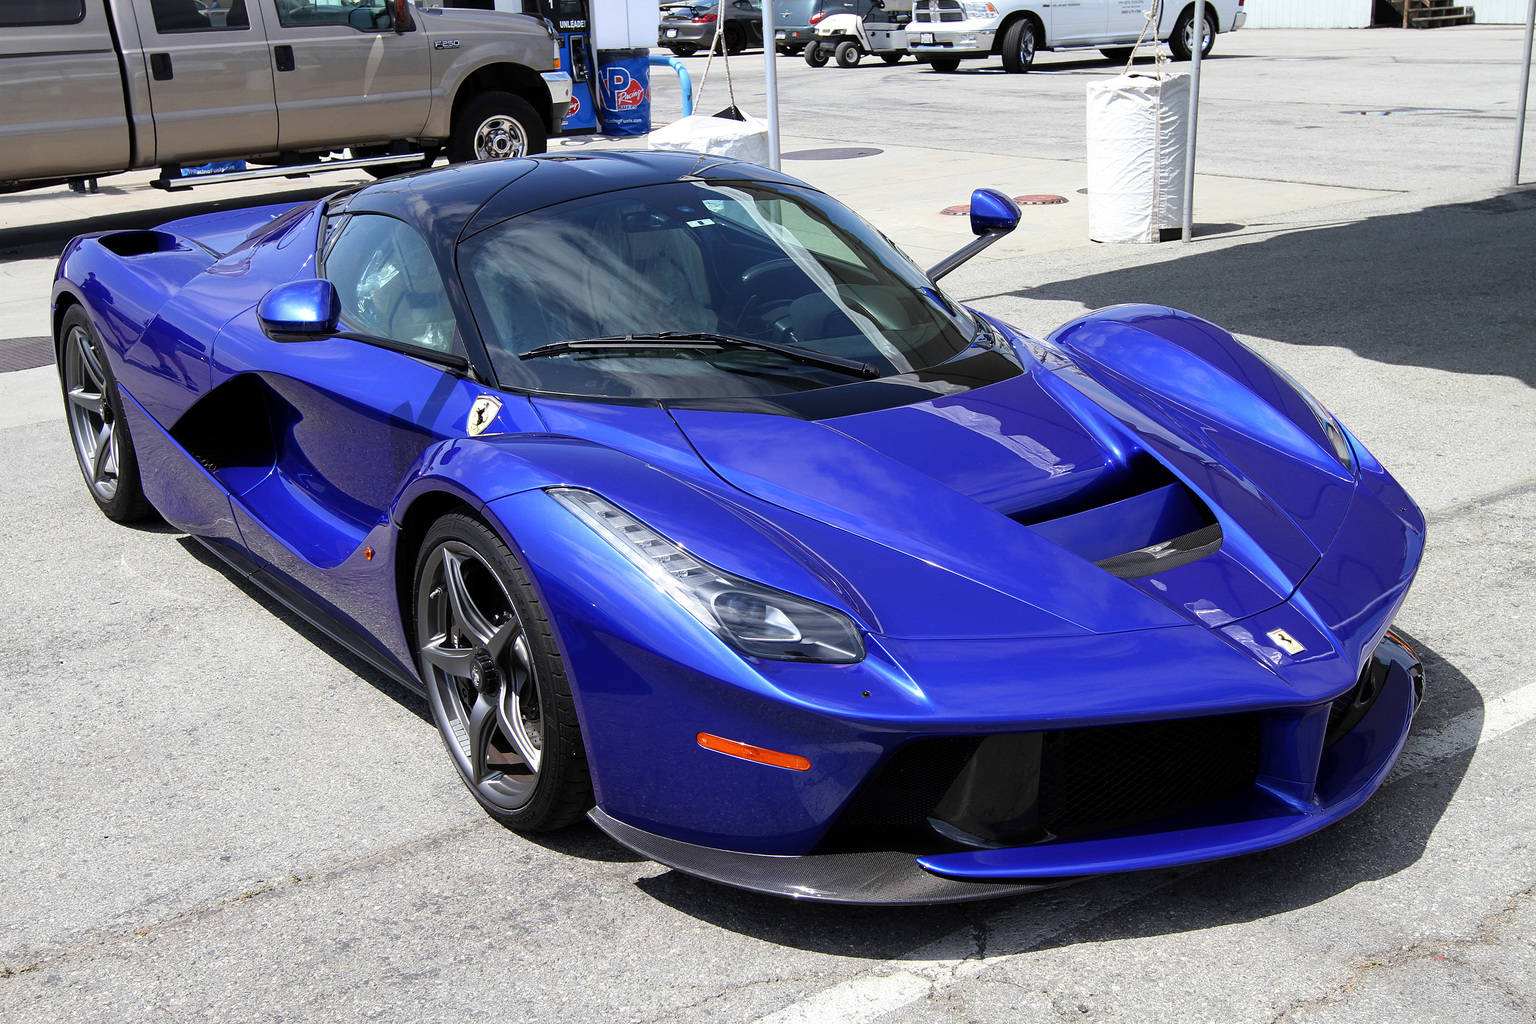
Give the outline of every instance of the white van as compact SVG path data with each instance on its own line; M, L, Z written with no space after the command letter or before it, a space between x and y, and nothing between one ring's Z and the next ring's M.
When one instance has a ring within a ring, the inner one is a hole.
M916 0L908 31L908 51L940 71L954 71L962 60L1001 56L1005 70L1019 74L1030 70L1037 51L1095 47L1112 60L1126 61L1145 28L1152 0ZM1188 60L1194 46L1194 4L1183 0L1164 0L1155 38L1167 42L1176 60ZM1216 34L1241 29L1246 19L1245 0L1207 0L1201 54L1209 53Z

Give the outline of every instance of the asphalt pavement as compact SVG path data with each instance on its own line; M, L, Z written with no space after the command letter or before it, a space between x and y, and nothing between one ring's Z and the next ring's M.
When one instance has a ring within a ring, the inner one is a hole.
M1326 831L1277 851L1181 870L1102 878L1040 895L935 909L804 906L702 883L630 854L587 825L542 838L512 834L483 816L450 769L425 706L229 573L167 525L111 525L89 501L70 449L51 367L0 373L0 710L0 1019L22 1021L279 1021L822 1022L1536 1021L1536 391L1536 188L1506 189L1520 46L1517 29L1471 27L1428 31L1248 31L1221 36L1205 71L1195 243L1098 246L1086 240L1083 86L1116 70L1094 55L1046 53L1036 74L1006 77L995 62L943 76L911 64L818 69L780 58L787 169L843 198L923 262L965 241L964 219L940 214L981 185L1069 200L1027 209L1019 231L945 281L954 295L1041 334L1085 310L1128 300L1173 304L1227 326L1309 386L1409 489L1429 517L1426 561L1397 625L1426 661L1429 691L1401 765L1365 809ZM54 189L0 198L0 361L46 333L50 261L72 233L158 221L199 209L315 196L349 178L221 187L166 197L139 175L103 180L99 196ZM760 54L732 61L738 103L759 113ZM676 84L657 74L657 120L676 110ZM726 104L717 66L702 108ZM1536 129L1526 141L1536 182ZM563 151L610 144L569 139Z

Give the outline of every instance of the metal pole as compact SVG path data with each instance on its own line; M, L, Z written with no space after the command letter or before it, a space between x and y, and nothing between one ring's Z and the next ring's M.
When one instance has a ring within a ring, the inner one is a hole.
M763 0L762 11L764 46L766 106L768 130L769 165L773 170L780 170L780 142L776 69L776 55L774 0Z
M1521 167L1523 137L1525 128L1527 104L1532 54L1533 30L1536 30L1536 0L1530 0L1525 29L1520 91L1518 100L1517 127L1515 139L1513 164L1510 182L1511 186L1518 185Z
M1205 0L1196 0L1192 28L1191 65L1187 125L1187 144L1185 156L1182 242L1188 243L1193 241L1193 210L1195 161L1201 60L1205 23Z

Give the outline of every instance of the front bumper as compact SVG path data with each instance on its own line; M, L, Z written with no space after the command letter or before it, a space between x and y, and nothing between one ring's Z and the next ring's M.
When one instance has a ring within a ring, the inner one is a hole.
M992 53L997 30L996 21L989 20L936 23L914 21L907 25L907 49L915 55L968 58L988 56Z
M572 92L572 79L566 71L548 71L540 73L550 94L550 135L559 134L562 123L570 107Z
M1401 751L1423 692L1422 669L1410 650L1390 634L1382 640L1361 678L1379 680L1368 710L1328 746L1323 746L1333 705L1324 705L1298 717L1302 732L1310 731L1317 750L1309 784L1260 774L1249 791L1225 801L1101 837L917 856L893 850L866 852L816 852L800 856L752 854L682 842L622 822L596 807L589 818L613 839L646 857L683 872L746 890L815 901L856 904L932 904L984 899L1057 887L1093 874L1168 868L1261 851L1292 842L1336 822L1361 806L1385 779ZM1353 689L1333 704L1358 700Z

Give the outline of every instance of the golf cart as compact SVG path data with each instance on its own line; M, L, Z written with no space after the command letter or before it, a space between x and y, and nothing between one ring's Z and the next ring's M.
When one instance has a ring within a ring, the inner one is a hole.
M911 20L912 0L873 0L868 13L861 17L857 14L843 13L827 16L814 25L815 37L806 47L803 57L811 67L823 67L831 57L842 68L856 67L865 54L875 54L888 64L896 64L908 53L906 26Z

